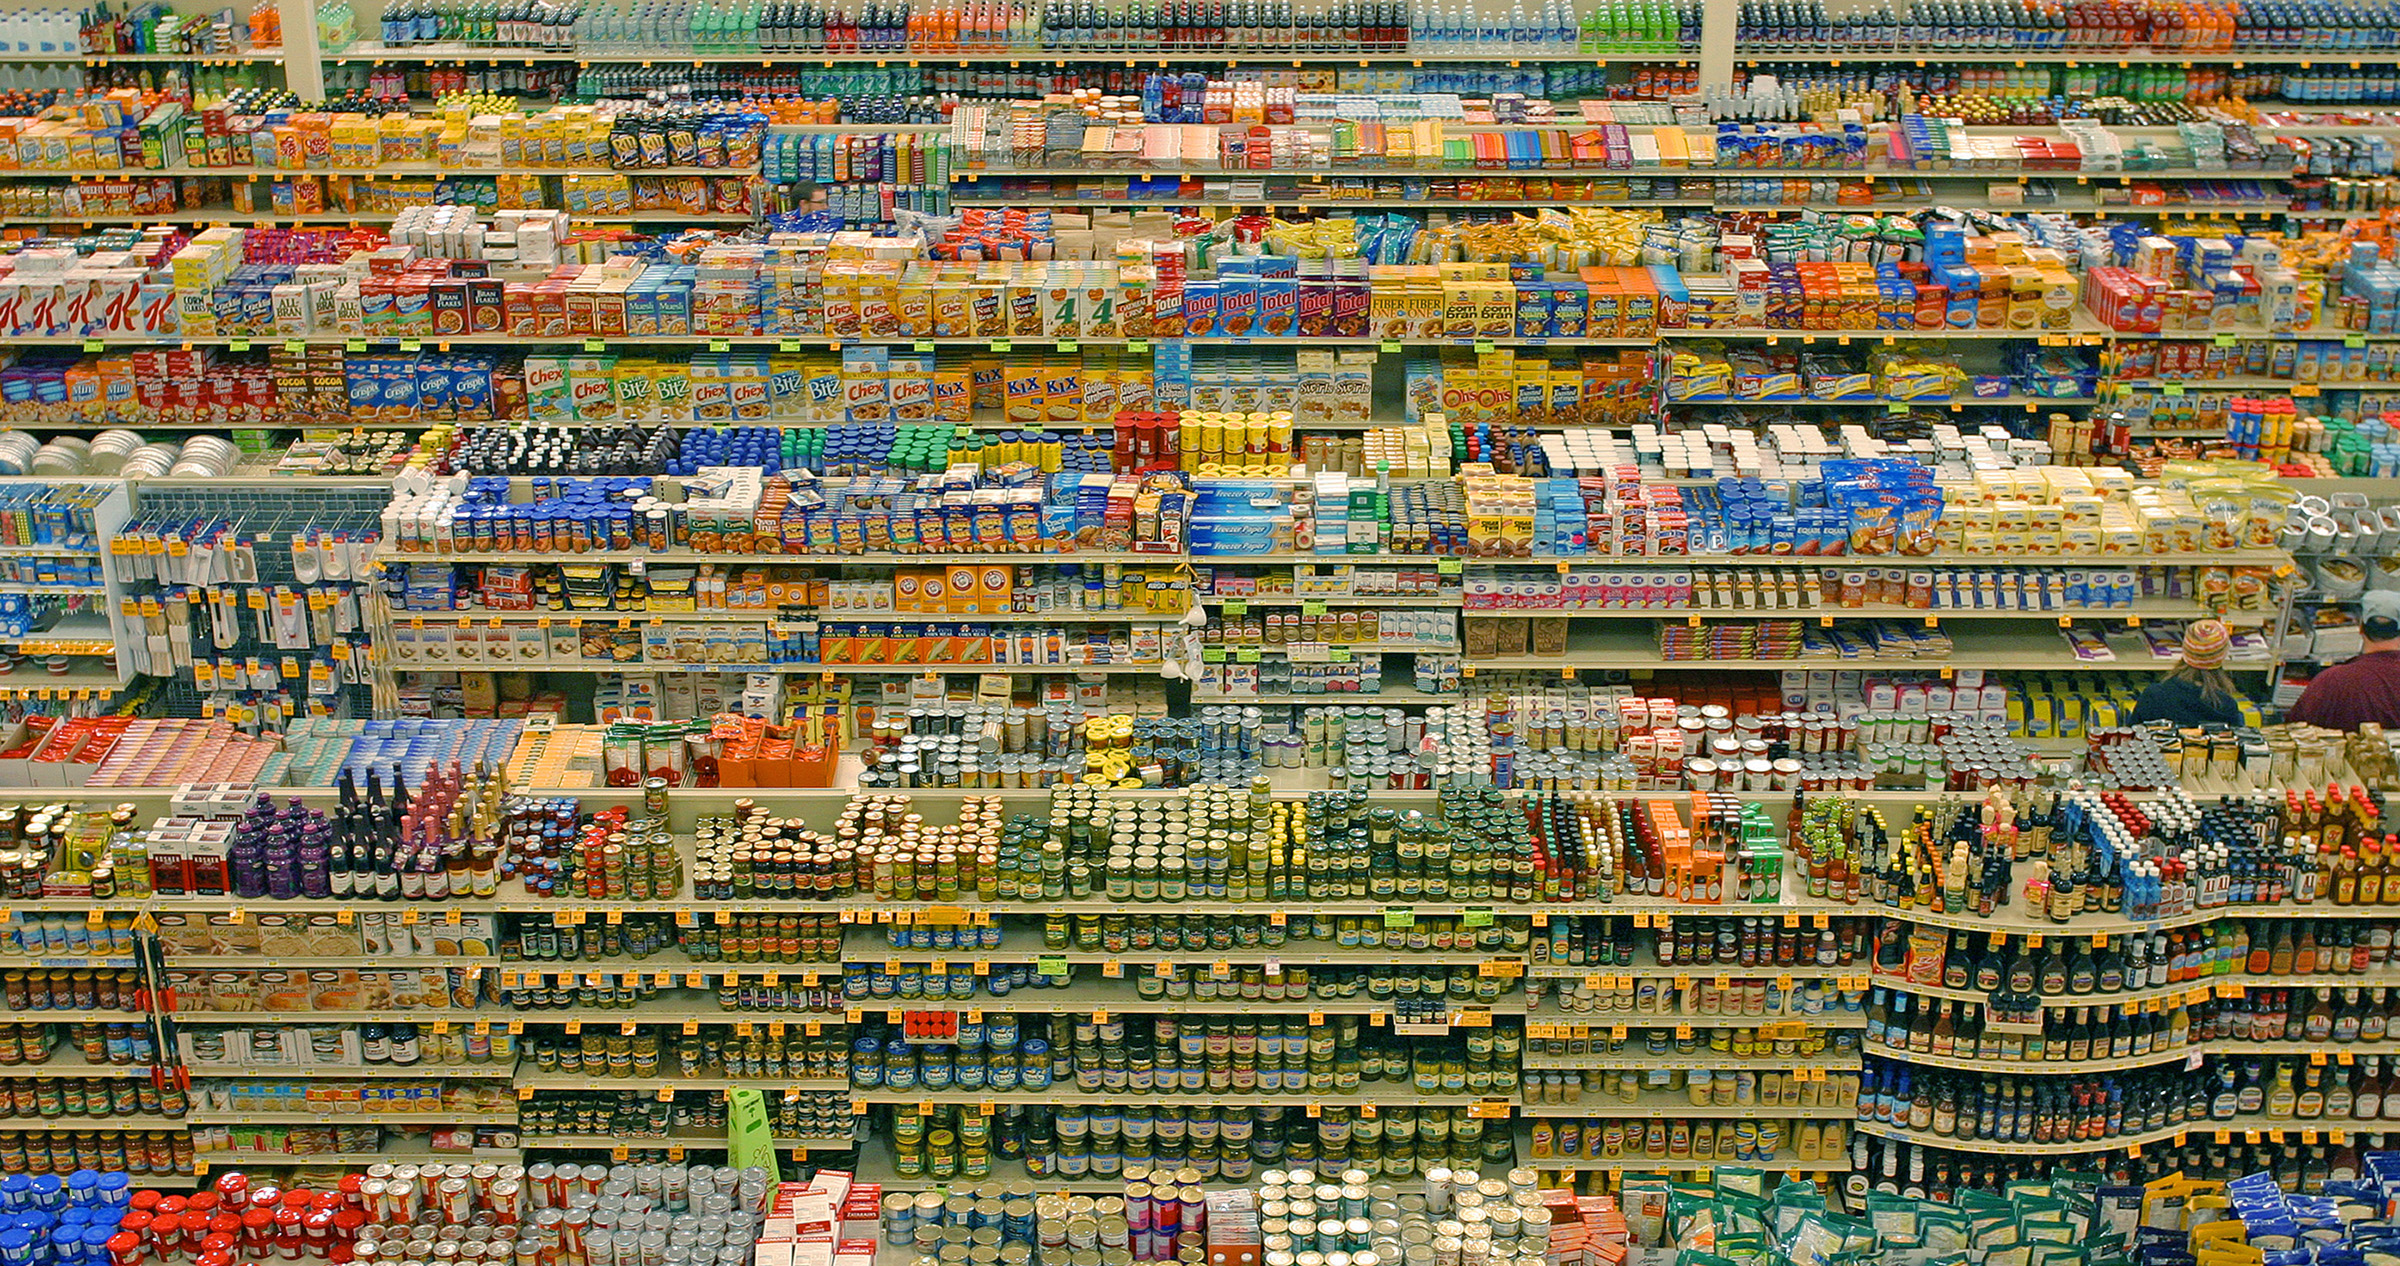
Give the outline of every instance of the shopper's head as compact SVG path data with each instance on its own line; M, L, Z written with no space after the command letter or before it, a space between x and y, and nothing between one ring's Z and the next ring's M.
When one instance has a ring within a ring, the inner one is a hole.
M2171 679L2188 682L2197 687L2210 703L2229 703L2239 698L2239 689L2224 668L2230 650L2230 632L2225 624L2212 618L2190 622L2185 628L2181 649L2181 662L2170 674Z
M2213 619L2201 619L2190 623L2184 630L2181 649L2183 663L2192 668L2205 671L2222 669L2228 657L2230 646L2230 632L2223 622Z
M2385 615L2368 616L2362 623L2361 630L2365 652L2400 650L2400 621Z

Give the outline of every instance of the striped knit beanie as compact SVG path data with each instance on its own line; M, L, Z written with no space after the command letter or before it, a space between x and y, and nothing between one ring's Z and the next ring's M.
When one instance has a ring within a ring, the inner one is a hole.
M2202 619L2187 625L2184 631L2181 650L2184 663L2197 669L2218 669L2225 664L2229 651L2229 634L2226 624L2214 619Z

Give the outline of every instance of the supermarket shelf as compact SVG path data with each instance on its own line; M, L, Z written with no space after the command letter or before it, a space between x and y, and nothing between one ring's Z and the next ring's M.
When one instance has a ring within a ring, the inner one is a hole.
M2025 1075L2048 1074L2083 1075L2102 1072L2138 1069L2183 1062L2192 1055L2206 1055L2214 1048L2206 1043L2124 1057L2075 1060L2031 1060L1915 1053L1871 1042L1862 1044L1863 1054L1900 1062L1976 1073Z
M47 178L79 180L172 177L285 178L304 176L399 177L463 177L517 175L550 176L747 176L760 174L757 167L702 167L688 166L621 168L597 165L570 166L450 167L435 165L392 164L361 167L317 166L292 168L243 166L181 166L59 169L45 166L10 169L13 178Z
M1630 1103L1617 1099L1592 1099L1577 1103L1519 1103L1517 1113L1526 1118L1690 1118L1695 1119L1750 1118L1822 1119L1837 1115L1846 1121L1853 1110L1850 1104L1829 1107L1756 1103L1744 1105L1695 1104L1673 1092L1644 1092Z
M198 63L205 65L231 65L245 63L282 64L285 59L284 51L279 48L198 52L101 52L83 51L26 56L0 54L0 62L31 65L66 64L93 66L116 64Z
M1591 1025L1594 1030L1623 1027L1629 1030L1668 1028L1687 1024L1695 1031L1712 1028L1761 1028L1769 1026L1796 1026L1815 1032L1866 1028L1864 1012L1829 1011L1811 1015L1788 1015L1768 1016L1699 1014L1680 1011L1566 1011L1555 1008L1553 1000L1526 1009L1528 1023Z
M1907 61L1923 59L2079 64L2124 66L2133 60L2160 60L2179 63L2214 63L2228 60L2270 63L2306 59L2334 62L2387 55L2373 50L2202 50L2149 46L2068 49L2001 46L1871 48L1808 46L1784 51L1763 45L1742 48L1745 65L1784 60L1821 61L1837 66L1843 61Z
M2324 904L2228 905L2160 915L2138 920L2091 911L2064 922L2029 917L2017 906L2003 906L1988 917L1863 903L1848 910L1857 914L1882 914L1945 929L2084 937L2158 931L2198 925L2223 918L2252 918L2263 919L2345 917L2400 918L2400 904L2343 907ZM1933 791L1851 793L1850 798L1864 802L1904 806L1938 803L1964 794ZM2136 801L2148 793L2132 793Z
M1808 1160L1797 1157L1795 1144L1786 1139L1773 1160L1741 1160L1731 1157L1707 1159L1641 1156L1571 1158L1535 1156L1522 1142L1517 1151L1519 1163L1540 1170L1563 1172L1681 1173L1703 1176L1718 1167L1800 1175L1848 1170L1847 1153Z
M247 1168L284 1165L334 1165L351 1166L381 1163L426 1163L491 1159L513 1161L521 1154L515 1149L432 1150L385 1147L366 1153L323 1152L289 1153L237 1150L199 1151L194 1159L202 1167L237 1165Z
M1864 1053L1898 1061L1979 1072L2058 1073L2086 1073L2155 1066L2210 1055L2234 1057L2281 1054L2333 1055L2388 1057L2400 1055L2400 1041L2335 1043L2320 1041L2261 1041L2222 1039L2130 1056L2071 1060L2012 1060L1919 1054L1873 1042L1863 1044Z
M1766 980L1787 977L1797 980L1827 980L1864 974L1864 966L1823 966L1812 963L1788 965L1685 964L1587 965L1538 962L1527 965L1529 977L1577 980L1607 976L1647 979L1689 978L1694 981L1728 979L1733 981Z
M1365 1015L1402 1024L1457 1024L1461 1015L1501 1018L1524 1015L1523 998L1506 997L1491 1001L1451 1000L1442 1018L1406 1016L1399 1013L1412 1008L1399 999L1376 999L1361 995L1330 999L1312 996L1292 998L1180 997L1141 998L1129 984L1115 986L1080 984L1059 988L1029 988L1004 995L981 995L966 999L868 999L851 1001L848 1014L871 1018L879 1013L964 1012L1013 1012L1031 1014L1079 1012L1178 1013L1249 1011L1264 1005L1283 1007L1293 1013Z
M516 1121L515 1113L470 1112L455 1114L444 1111L382 1113L224 1112L195 1109L188 1118L192 1124L241 1126L276 1125L332 1126L345 1125L416 1125L449 1127L476 1126L513 1127Z
M2284 977L2270 981L2234 974L2134 990L2043 996L2041 1005L2045 1008L2142 1004L2159 998L2173 1002L2210 996L2216 984L2246 985L2290 982L2300 978ZM1917 995L1978 1003L1987 1003L1992 991L1951 988L1939 984L1911 982L1904 977L1876 974L1871 977L1873 986L1904 991ZM2354 976L2340 979L2346 983L2371 983ZM2319 983L2313 975L2300 983Z
M388 47L373 41L324 52L325 59L337 65L360 60L614 63L651 61L696 65L756 65L765 60L784 65L967 66L997 62L1060 65L1113 62L1172 65L1366 64L1372 62L1411 62L1437 59L1471 61L1482 56L1473 51L1424 48L1398 50L1234 49L1206 52L1161 52L1150 46L1078 49L1005 46L945 50L895 49L855 52L795 49L700 53L688 48L554 50L479 46L450 42ZM1574 52L1509 51L1511 60L1597 64L1670 60L1680 64L1698 59L1699 50L1662 47L1652 51Z
M1359 693L1298 694L1292 693L1246 694L1221 693L1193 688L1190 702L1195 705L1226 704L1307 705L1322 704L1354 704L1375 705L1456 703L1464 700L1462 695L1429 693L1410 687L1386 685L1379 692Z
M55 217L10 221L0 216L0 222L130 225L165 224L259 226L292 225L296 226L387 225L395 223L398 213L331 210L315 212L248 211L223 207L205 207L145 213L77 213ZM760 222L761 215L742 213L689 214L663 209L653 212L622 215L593 215L568 211L572 226L617 226L643 224L675 224L746 225ZM260 336L260 341L272 341L282 336ZM128 173L145 177L150 173Z
M1398 609L1456 609L1462 598L1456 594L1434 597L1384 597L1369 595L1349 595L1302 596L1289 594L1237 596L1202 594L1196 600L1204 606L1224 606L1237 603L1253 607L1299 607L1312 603L1320 603L1328 607L1368 607ZM1213 563L1222 563L1220 559L1209 559Z
M271 1024L438 1023L466 1023L503 1018L500 1013L477 1010L438 1009L387 1009L378 1011L270 1011L236 1012L184 1011L169 1013L168 1018L182 1024L237 1025L249 1023ZM507 1018L519 1018L513 1013Z
M1020 564L1172 564L1187 560L1184 554L1113 551L1044 551L964 553L735 554L678 550L633 553L624 557L645 563L678 564L721 563L862 566L1013 563ZM616 555L513 552L442 553L404 551L380 558L383 563L517 564L604 560Z
M2041 1005L2046 1008L2137 1004L2159 1000L2200 1000L2208 996L2231 997L2248 988L2281 988L2400 987L2400 968L2388 967L2364 972L2254 975L2241 972L2214 973L2200 978L2133 990L2043 996ZM1875 986L1903 990L1920 995L1981 1003L1988 1000L1988 992L1971 988L1956 989L1936 984L1912 983L1901 977L1878 974L1870 978Z
M657 1149L724 1150L729 1145L724 1135L678 1133L661 1138L639 1135L520 1135L519 1146L525 1149L608 1149L653 1150ZM776 1137L772 1145L781 1149L844 1151L857 1147L860 1141L854 1136L819 1138Z
M1580 634L1565 654L1486 657L1467 661L1482 671L1525 670L1547 672L1578 669L1787 669L1820 668L1874 669L1879 671L1936 670L1961 665L1985 669L2163 672L2177 667L2181 659L2150 657L2138 638L2115 638L2110 643L2118 658L2106 661L2081 660L2055 631L2026 633L2010 630L1966 629L1950 634L1952 653L1938 657L1901 659L1804 657L1763 659L1724 657L1670 660L1657 652L1655 635L1644 629L1613 627L1604 631ZM2227 665L2233 672L2268 668L2268 661L2235 661Z
M1158 675L1162 664L1056 664L1032 665L976 663L862 664L669 663L642 661L523 659L484 661L402 659L394 655L382 662L393 671L408 672L481 671L758 673L791 676L904 674L1113 675ZM968 622L968 618L958 618L943 622Z
M147 1065L88 1064L73 1047L63 1045L53 1051L53 1057L46 1062L37 1064L0 1065L0 1077L146 1077L152 1076L154 1065Z
M1856 1053L1828 1051L1816 1056L1789 1055L1762 1057L1739 1057L1703 1051L1690 1054L1651 1055L1646 1052L1597 1051L1577 1056L1540 1056L1529 1054L1522 1057L1521 1068L1527 1072L1549 1071L1668 1070L1785 1071L1797 1068L1820 1068L1855 1071L1859 1065Z
M0 1011L0 1021L31 1023L149 1023L151 1014L147 1011L95 1010L68 1009L64 1010L26 1009Z
M847 963L903 962L908 963L1033 963L1038 959L1060 959L1071 965L1119 963L1129 967L1165 964L1204 966L1212 962L1242 963L1273 962L1289 966L1471 966L1490 961L1522 959L1522 952L1501 949L1426 951L1386 948L1331 948L1315 942L1290 942L1273 947L1255 945L1175 951L1145 950L1054 950L1030 946L964 950L904 949L889 947L871 933L853 932L845 941L843 957Z
M492 968L547 965L495 957L455 956L406 957L362 953L349 956L221 956L202 953L190 954L163 953L162 957L168 965L196 966L204 964L212 968L234 970L259 970L289 968L345 968L367 970L414 970L440 968ZM184 1013L175 1018L186 1019L197 1013ZM648 963L653 960L625 960L630 963ZM281 795L285 789L272 789L274 794Z
M1383 211L1509 211L1523 208L1601 206L1617 209L1700 207L1722 213L1793 214L1905 213L1944 207L2012 213L2063 213L2118 216L2286 216L2305 219L2378 219L2385 211L2308 211L2292 209L2288 201L2133 203L2118 199L2056 197L2004 202L1985 193L1962 189L1935 196L1893 197L1879 189L1872 201L1755 202L1736 193L1650 198L1581 197L1568 196L1423 199L1354 195L1358 190L1316 181L1304 188L1280 186L1257 197L1234 196L1230 190L1206 188L1211 178L1242 179L1241 172L1203 173L1201 192L1126 195L1123 187L1147 174L1138 173L1085 173L1103 184L1088 191L1033 190L955 193L950 200L957 207L1043 207L1070 210L1115 211L1130 208L1223 207L1290 207L1314 212ZM1581 169L1568 172L1564 179L1734 181L1739 173L1714 170L1687 172L1659 170L1596 173ZM1981 174L1971 169L1908 174L1910 178L1973 182ZM1495 174L1460 170L1444 174L1469 181ZM1334 179L1356 180L1379 173L1344 173Z
M67 614L51 627L15 636L0 636L0 645L24 648L31 653L54 653L96 655L113 653L116 640L106 617L94 611L78 610Z
M593 1091L636 1090L704 1091L752 1088L764 1091L830 1092L848 1090L850 1084L844 1079L694 1077L618 1077L597 1075L521 1074L513 1082L519 1089Z
M1378 915L1403 903L1362 898L1299 895L1251 901L1182 900L1139 903L1094 897L1001 902L972 899L956 902L881 900L864 896L836 900L747 898L738 903L747 912L849 915L853 921L875 922L882 913L937 906L974 915L1033 916L1049 913L1142 914L1231 914L1277 912ZM1801 896L1775 901L1698 904L1626 895L1610 901L1518 902L1484 896L1431 898L1404 903L1418 914L1456 914L1468 911L1513 915L1543 914L1553 916L1654 913L1673 915L1863 915L1881 913L1881 907L1852 906ZM604 900L563 895L555 898L503 897L454 904L463 912L536 913L660 913L677 911L712 912L725 908L723 903L688 899ZM254 900L225 895L152 898L152 911L268 910L329 913L373 907L355 899ZM755 797L772 806L805 798L786 789L716 789L721 800ZM581 788L519 794L603 797L607 788ZM776 971L835 970L827 965L760 964L743 966ZM993 792L979 789L938 789L934 795L989 797ZM1115 792L1137 798L1186 794L1182 791ZM1939 792L1888 793L1932 801L1943 798ZM1049 789L1023 793L1030 799L1049 800ZM1398 793L1431 801L1434 791ZM570 963L546 970L587 970ZM2327 907L2301 907L2304 912L2321 915ZM705 795L696 791L678 791L677 797ZM910 790L910 796L927 797L926 791ZM846 801L850 791L831 792Z
M496 347L573 346L617 336L577 333L537 336L461 335L441 336L428 329L411 331L384 330L362 335L318 332L304 335L273 333L235 335L111 332L92 336L12 337L11 342L29 346L202 346L249 345L293 341L317 344L407 342ZM683 347L784 344L827 347L905 344L945 345L1011 352L1020 341L1030 350L1051 346L1142 347L1154 339L1098 335L1021 335L1002 339L898 334L868 338L821 332L727 332L710 334L641 336L643 344ZM1405 346L1471 348L1487 345L1578 347L1652 347L1656 338L1518 338L1511 336L1388 339L1370 335L1350 336L1247 336L1194 338L1186 341L1203 346L1315 348L1397 345ZM617 172L597 168L590 174L633 175L753 174L719 169L654 169ZM208 173L146 171L123 173L85 173L81 175L187 175ZM278 174L364 175L370 173L311 171ZM436 173L384 170L387 176ZM563 174L546 169L532 169L526 175ZM70 174L20 171L15 176ZM472 176L478 172L466 169L446 174ZM545 555L551 561L564 561L558 555Z
M2214 1138L2233 1135L2283 1138L2322 1132L2337 1136L2355 1130L2372 1132L2382 1128L2387 1122L2282 1119L2243 1115L2227 1120L2202 1120L2108 1138L2047 1143L1982 1140L1953 1137L1865 1120L1851 1122L1856 1131L1880 1137L1907 1141L1947 1150L2000 1151L2010 1155L2071 1155L2102 1152L2118 1152L2161 1144L2180 1146L2191 1137Z
M2028 621L2222 618L2228 624L2264 624L2273 621L2273 612L2216 612L2197 602L2149 601L2126 607L2035 610L1928 609L1884 604L1856 607L1818 606L1784 609L1735 609L1702 607L1600 609L1520 607L1509 608L1465 607L1461 613L1468 618L1643 619L1673 621L1695 616L1705 620L1776 619L1853 621L1871 619L1946 621Z
M625 1024L686 1023L720 1024L825 1021L832 1013L725 1010L714 1006L714 996L695 998L680 993L624 1007L512 1008L500 1003L488 1009L392 1009L379 1011L219 1012L175 1012L168 1017L182 1024L239 1025L250 1023L285 1024L411 1023L424 1024L495 1022L532 1026L571 1023L599 1026ZM577 970L567 973L578 977L608 975L652 975L650 971L637 969L611 973Z
M0 675L0 694L24 693L31 691L89 691L112 692L127 684L116 671L71 664L67 673L52 673L45 671L21 672Z
M784 963L730 963L695 961L675 952L644 957L570 961L505 959L494 957L395 957L362 955L275 959L231 956L220 958L204 955L165 955L167 964L189 966L203 963L222 970L258 970L282 967L416 970L453 967L497 970L506 975L593 977L672 976L685 979L696 973L710 979L770 976L839 976L838 962ZM184 1013L174 1018L189 1020L204 1013Z
M2288 331L2273 331L2257 327L2236 327L2225 329L2160 331L2155 333L2120 331L2112 332L2111 337L2116 339L2181 341L2212 340L2227 336L2240 340L2259 340L2287 342L2329 341L2333 340L2377 342L2400 341L2400 331L2370 332L2328 328L2317 328Z
M2275 565L2290 562L2289 555L2273 550L2246 550L2205 553L2138 553L2026 555L1937 554L1917 555L1790 555L1747 553L1702 553L1677 555L1535 554L1470 558L1428 555L1332 555L1279 552L1248 555L1196 553L1180 557L1192 563L1245 564L1335 563L1366 564L1382 567L1440 564L1443 560L1479 566L1548 566L1557 564L1620 567L1643 566L1673 567L1710 566L1809 567L1903 564L1909 567L1989 567L1998 565L2135 566L2164 565Z
M1029 1173L1023 1162L991 1158L987 1172L944 1177L918 1173L901 1176L887 1141L863 1148L851 1168L858 1183L880 1183L885 1191L949 1188L961 1183L991 1181L1028 1183L1037 1194L1122 1194L1126 1181L1121 1167L1106 1173L1087 1173L1073 1176ZM1217 1179L1199 1184L1204 1192L1246 1185ZM1091 1157L1087 1163L1102 1163L1099 1157ZM1111 1157L1120 1167L1123 1160Z
M2124 378L2113 380L2115 387L2154 390L2178 389L2187 392L2231 392L2290 391L2296 388L2324 391L2337 390L2400 390L2400 383L2380 382L2308 382L2272 377L2239 376L2211 379L2154 379Z
M1879 409L1947 406L1954 410L1970 406L2023 407L2029 410L2045 406L2064 408L2082 408L2098 403L2094 398L2010 395L1995 397L1954 397L1895 399L1876 397L1857 397L1837 399L1775 398L1756 399L1723 397L1689 398L1670 398L1664 402L1671 408L1706 406L1729 406L1787 408L1866 408Z
M12 1117L0 1118L0 1131L70 1131L121 1132L159 1130L181 1131L187 1127L186 1119L172 1117L130 1114L114 1114L105 1116L70 1116L30 1118Z
M479 1079L505 1079L515 1076L515 1065L510 1063L483 1065L437 1064L287 1067L268 1065L187 1065L189 1072L196 1079L216 1077L314 1078L337 1079L391 1078L436 1078L446 1080Z
M1507 1101L1506 1095L1420 1094L1410 1086L1362 1086L1357 1092L1315 1091L1280 1093L1188 1095L1164 1092L1155 1093L1148 1101L1155 1107L1222 1107L1322 1105L1329 1108L1368 1105L1379 1107L1467 1107L1494 1100ZM984 1090L925 1091L919 1090L854 1089L850 1093L854 1103L913 1105L1047 1104L1061 1102L1110 1102L1122 1098L1122 1091L1080 1090L1069 1081L1057 1081L1044 1090L1000 1092Z

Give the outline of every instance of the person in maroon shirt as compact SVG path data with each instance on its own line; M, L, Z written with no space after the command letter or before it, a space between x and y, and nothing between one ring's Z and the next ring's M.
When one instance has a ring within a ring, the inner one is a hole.
M2288 720L2349 732L2370 721L2386 727L2400 727L2400 621L2378 614L2362 621L2363 650L2356 658L2316 672L2300 698L2286 713Z

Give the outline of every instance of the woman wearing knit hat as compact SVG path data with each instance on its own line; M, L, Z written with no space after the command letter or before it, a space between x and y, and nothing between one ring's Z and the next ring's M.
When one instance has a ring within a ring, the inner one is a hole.
M2184 630L2180 665L2140 695L2132 722L2166 721L2179 725L2219 724L2233 727L2243 723L2239 690L2223 667L2229 654L2230 634L2225 624L2212 618L2190 622Z

